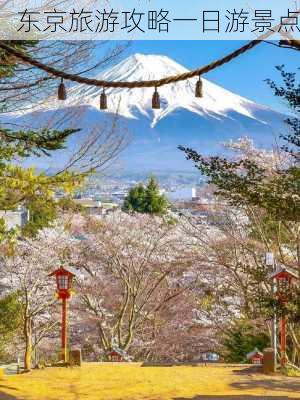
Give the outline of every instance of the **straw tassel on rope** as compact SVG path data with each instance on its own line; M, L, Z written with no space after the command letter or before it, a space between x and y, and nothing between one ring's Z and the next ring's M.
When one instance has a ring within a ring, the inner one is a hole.
M152 109L160 109L160 98L159 94L157 90L157 87L155 87L155 91L152 98Z
M100 96L100 109L102 110L106 110L107 108L107 96L105 92L105 90L103 87L103 91Z
M63 78L61 78L61 80L60 84L58 88L58 100L66 100L67 98L67 94L66 89Z
M201 76L202 75L199 75L199 79L196 84L195 95L196 98L202 98L203 96L203 82Z

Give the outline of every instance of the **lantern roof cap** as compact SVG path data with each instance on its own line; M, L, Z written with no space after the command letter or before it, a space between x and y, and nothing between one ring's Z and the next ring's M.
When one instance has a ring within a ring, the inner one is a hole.
M256 348L251 352L246 355L246 356L248 360L255 356L256 355L263 356L263 353L261 352Z
M286 274L290 276L292 278L299 279L299 277L297 273L296 273L292 270L284 266L281 266L279 269L274 272L271 276L273 278L279 277L282 274Z
M70 266L61 266L61 267L49 274L49 276L57 275L59 272L63 272L64 271L73 276L78 277L76 278L81 278L81 275L79 271L74 268Z

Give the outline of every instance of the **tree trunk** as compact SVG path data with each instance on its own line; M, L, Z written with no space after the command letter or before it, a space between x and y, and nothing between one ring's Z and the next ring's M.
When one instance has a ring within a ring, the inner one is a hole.
M294 364L295 366L296 362L297 354L297 350L294 346L292 353L292 364Z
M297 335L293 327L293 326L290 325L290 335L293 345L293 347L294 357L296 361L296 357L297 358L299 359L300 353L300 345L299 341L297 337Z
M108 340L104 333L101 323L98 320L97 324L101 346L105 352L111 350L111 342L109 341Z
M25 348L24 361L24 367L25 371L29 371L31 369L32 349L32 338L31 319L29 318L25 318L24 327Z

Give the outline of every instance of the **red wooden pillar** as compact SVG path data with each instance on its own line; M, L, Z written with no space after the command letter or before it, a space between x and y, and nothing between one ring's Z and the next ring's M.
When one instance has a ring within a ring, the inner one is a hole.
M292 282L297 279L300 279L297 273L283 266L278 270L272 274L272 278L277 281L277 291L278 295L277 297L283 306L288 302L289 298L288 299L289 292L292 288ZM282 315L280 322L280 362L282 369L286 366L288 361L286 351L286 339L287 317Z
M287 363L286 350L286 328L287 320L286 316L282 316L281 318L280 327L280 341L281 359L281 367L284 369Z
M62 300L61 333L61 356L64 363L68 363L67 338L67 322L68 300L71 296L72 283L73 277L78 276L76 272L77 271L70 267L65 267L61 266L60 268L52 272L49 276L55 276L57 285L57 292L58 298Z
M68 361L67 358L67 298L63 297L62 300L62 322L61 339L61 343L62 359L65 363Z

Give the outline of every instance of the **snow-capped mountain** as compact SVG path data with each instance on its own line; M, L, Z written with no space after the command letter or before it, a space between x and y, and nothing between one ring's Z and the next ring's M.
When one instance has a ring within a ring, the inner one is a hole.
M152 110L151 105L153 88L131 89L110 89L106 91L108 98L108 111L99 111L99 98L103 88L76 84L68 90L68 99L64 102L58 101L54 95L42 103L34 105L30 112L13 114L10 117L27 126L38 127L50 121L53 127L64 121L65 127L82 128L82 136L88 128L101 126L108 123L112 113L118 112L123 128L132 135L132 142L122 156L126 170L136 169L149 170L185 170L191 168L191 164L184 160L184 156L176 147L181 144L193 147L207 153L220 150L220 142L246 135L251 137L260 145L269 145L282 126L283 116L267 107L255 103L231 92L203 78L203 98L196 98L195 93L196 78L159 88L161 103L161 110ZM158 79L167 76L179 74L188 71L185 67L164 56L135 54L95 78L111 81L134 81ZM73 117L64 118L68 114Z

